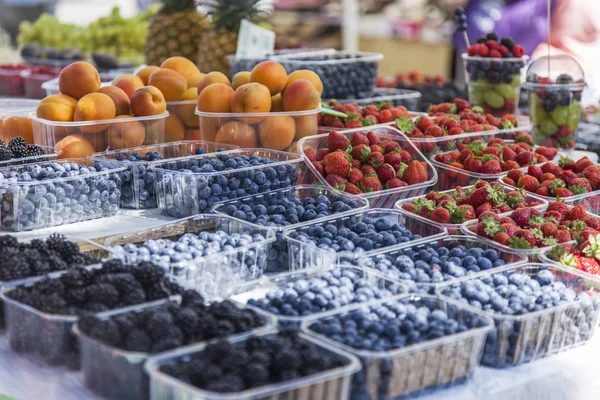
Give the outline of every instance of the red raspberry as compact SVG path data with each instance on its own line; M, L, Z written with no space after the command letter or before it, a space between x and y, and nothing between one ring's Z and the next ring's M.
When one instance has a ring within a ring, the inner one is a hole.
M483 44L477 44L476 47L476 55L483 57L487 57L489 55L489 51L488 47Z
M473 45L469 47L468 46L467 52L469 56L475 56L477 52L477 45Z
M513 55L516 57L522 57L525 53L523 46L519 45L514 45L512 49Z
M486 45L490 50L497 49L499 46L501 44L496 41L492 40L488 40L486 43Z
M501 54L503 57L507 55L508 55L509 51L507 47L503 45L501 45L497 47L497 49Z
M502 58L502 55L498 50L494 49L490 51L489 56L492 58Z

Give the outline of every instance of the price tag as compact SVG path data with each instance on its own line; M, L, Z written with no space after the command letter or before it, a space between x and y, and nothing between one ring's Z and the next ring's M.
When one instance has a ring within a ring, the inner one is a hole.
M238 39L236 55L236 59L249 58L261 58L273 53L275 44L275 33L269 30L265 29L246 20L242 20L241 22Z

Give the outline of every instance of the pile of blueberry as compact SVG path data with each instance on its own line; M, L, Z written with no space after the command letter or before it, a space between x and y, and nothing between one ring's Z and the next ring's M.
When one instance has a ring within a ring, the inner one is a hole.
M417 290L417 284L435 284L503 266L508 263L499 254L497 250L491 248L485 249L474 245L466 246L455 242L445 246L442 242L436 241L371 257L362 257L357 260L358 265L369 268L373 268L383 273L390 278L413 282L411 290Z
M366 272L353 268L336 267L318 274L301 275L288 281L280 287L269 290L263 298L249 299L248 304L260 308L277 315L292 317L306 316L335 309L355 303L362 303L373 300L387 297L405 292L406 288L401 284L393 283L378 277L371 277Z
M223 152L215 155L194 156L176 160L160 162L154 165L156 181L156 194L159 208L168 215L179 218L209 212L212 206L219 202L287 187L296 183L296 163L282 163L278 160L261 157L257 155L249 156L245 155L237 156L235 152Z
M175 362L163 366L159 369L166 374L207 391L221 393L234 393L317 374L349 364L349 359L326 350L299 336L296 330L285 330L276 334L265 336L253 336L242 342L233 344L224 340L217 341L206 346L202 352L179 358Z
M213 288L220 285L221 279L225 280L224 284L230 285L238 280L259 278L267 264L267 252L265 246L266 238L263 234L250 232L246 233L229 233L222 230L218 230L213 232L185 233L178 240L162 239L150 239L140 245L130 244L111 247L116 257L131 263L142 261L152 262L166 270L173 279L181 280L181 284L185 286L190 285L199 290L203 287ZM233 250L239 250L226 258L209 257ZM194 271L202 265L200 274L202 282L194 280ZM191 266L195 260L197 265Z
M371 93L375 85L378 69L379 61L369 60L359 54L335 54L327 56L318 55L314 56L298 56L282 58L278 60L286 69L290 73L295 70L311 70L318 74L322 81L324 89L321 97L332 99L356 99L367 98ZM286 60L294 60L289 62Z
M359 351L386 352L464 332L472 329L491 325L491 319L487 319L431 297L425 297L416 299L407 298L368 307L364 307L317 320L309 325L308 329L341 344ZM400 354L393 357L360 357L364 368L353 377L352 388L352 399L395 398L433 386L453 383L466 377L471 370L476 367L475 356L479 350L472 338L466 338L457 344L456 341L436 345L437 349L431 348L439 357L421 357L422 352L412 352ZM391 378L401 373L412 377L393 382ZM465 357L454 358L458 348L460 353L465 352ZM374 397L368 396L375 392L379 394ZM410 364L410 371L403 369Z
M58 161L22 165L9 167L0 174L1 219L3 229L15 231L30 230L116 215L118 209L121 190L120 163L99 161L90 166L67 161Z
M241 308L230 301L216 302L206 306L202 297L195 292L187 292L180 303L172 302L148 308L141 307L138 311L132 311L110 317L98 317L94 315L87 315L80 318L78 324L79 330L86 335L109 346L132 352L154 354L194 343L198 343L217 338L223 338L249 331L265 325L268 320L253 310ZM97 351L88 353L91 357L83 362L86 386L104 397L112 399L133 399L148 398L149 381L137 382L143 375L143 362L133 363L123 363L110 351Z
M333 214L344 213L363 206L359 201L340 195L303 195L302 191L298 194L293 186L292 188L245 198L217 205L214 210L241 220L267 227L291 227L300 223L326 218ZM278 229L276 241L269 252L267 263L267 272L276 272L288 269L289 265L287 243L284 239L280 229Z
M441 85L429 83L414 85L398 82L397 88L402 89L415 90L421 93L421 97L416 106L411 108L407 107L410 110L424 112L428 112L429 108L433 105L452 102L456 98L467 98L468 94L466 88L462 85L454 83L446 82Z
M533 360L563 347L589 340L593 323L597 316L600 299L585 291L577 292L572 288L581 284L576 276L570 275L563 278L563 274L540 266L506 271L452 285L442 290L442 294L476 308L493 314L496 321L496 329L489 333L486 341L482 363L498 367L514 365ZM524 316L519 319L508 319L501 316ZM559 318L561 322L558 327L550 321ZM528 314L539 312L544 310L548 312L528 317ZM571 303L568 309L563 308Z

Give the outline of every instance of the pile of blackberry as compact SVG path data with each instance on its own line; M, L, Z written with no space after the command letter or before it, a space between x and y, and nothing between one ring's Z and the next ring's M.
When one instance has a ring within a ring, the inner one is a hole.
M220 393L232 393L316 374L328 370L346 365L348 361L337 355L327 352L316 345L298 336L297 331L288 329L271 336L253 336L243 342L234 344L221 340L208 345L202 352L181 360L177 363L161 367L162 372L195 386L208 391Z
M26 140L22 137L18 136L10 140L7 146L4 141L0 138L0 161L6 161L11 160L16 158L33 157L41 156L46 155L44 151L40 146L34 145L27 145Z

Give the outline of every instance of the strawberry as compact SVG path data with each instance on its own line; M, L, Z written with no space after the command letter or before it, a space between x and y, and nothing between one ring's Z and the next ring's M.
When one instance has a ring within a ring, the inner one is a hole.
M440 137L444 136L444 132L441 127L440 127L436 125L429 126L424 132L425 135L428 135L434 137Z
M486 202L475 208L475 213L477 217L481 216L483 213L488 212L492 212L496 215L496 211L494 211L490 203L488 202Z
M371 114L367 115L366 115L361 122L362 126L370 126L378 124L378 120L376 116Z
M541 229L542 232L545 237L554 237L558 232L558 228L555 224L548 222L546 222L542 224Z
M357 186L353 183L348 182L348 183L345 184L345 192L354 195L358 195L362 194L362 192L358 186Z
M455 135L460 135L465 133L465 131L459 126L455 126L457 127L453 127L448 130L448 135L452 136Z
M404 171L401 178L409 185L417 184L424 182L429 178L427 164L416 160L410 162L407 167Z
M529 223L530 218L532 214L532 208L524 207L526 208L521 208L516 210L511 213L511 217L519 227L526 227Z
M469 102L466 100L458 98L454 98L453 102L456 106L458 112L460 112L471 107Z
M353 159L351 163L351 167L354 168L360 169L362 166L362 165L361 161L357 159Z
M527 152L523 152L517 155L517 162L522 166L528 165L531 164L536 164L537 160L534 153L529 151Z
M556 179L556 176L554 174L550 173L544 173L537 179L542 182L548 180L552 181L552 180Z
M344 178L338 175L334 174L330 174L326 177L326 181L329 185L338 190L344 191L346 186L346 182Z
M493 159L484 163L480 169L479 172L483 174L497 174L502 172L502 169L499 161L494 159Z
M553 173L551 174L557 175L562 171L561 167L557 165L550 162L545 162L541 167L542 172L547 173Z
M395 177L396 173L396 171L392 165L385 163L378 167L377 174L379 179L382 183L386 182Z
M389 153L384 156L384 158L385 162L393 167L395 171L398 171L402 162L402 155L399 153L393 152L395 153Z
M505 161L516 161L517 159L517 155L515 151L510 148L505 146L502 150L502 159Z
M328 147L330 151L342 150L345 151L349 144L348 138L344 135L335 131L331 131L328 136Z
M394 120L394 116L390 110L381 110L379 114L379 118L378 118L380 123L386 123L391 122Z
M358 186L362 191L364 193L380 191L382 189L381 184L381 183L377 177L365 177L359 184Z
M403 187L407 186L407 183L398 178L392 178L386 182L385 187L387 189L392 189L396 188Z
M522 175L517 182L518 186L519 187L525 189L526 191L535 192L540 185L537 179L534 177L530 175Z
M569 220L573 221L574 220L583 219L588 215L585 210L583 206L579 205L578 205L569 210L566 215L566 219Z
M328 125L331 127L337 129L342 129L346 127L339 117L334 117L334 119L331 125Z
M498 243L505 246L509 246L510 240L511 237L506 233L504 232L498 232L493 236L493 240Z
M373 166L366 164L368 165L363 165L361 168L361 172L362 172L364 177L375 176L377 176L375 168Z
M323 160L325 156L329 154L329 150L325 148L321 149L319 149L316 153L316 161L321 161Z
M420 130L424 132L428 128L433 125L433 121L429 118L422 116L415 121L415 123L416 127Z
M400 153L402 160L403 163L408 164L412 161L412 156L408 151L404 150L403 149Z
M518 229L513 235L510 239L509 244L511 248L522 249L528 249L536 247L536 238L530 230L524 229Z
M571 240L571 235L569 231L565 229L559 229L555 236L556 239L558 243L563 243L567 242Z
M510 178L506 177L504 177L503 179L502 177L502 182L508 185L513 186L517 186L517 182L516 182Z
M558 149L554 148L546 147L542 146L535 149L535 153L540 154L547 158L549 160L551 160L555 158L558 152Z
M533 165L529 165L528 168L527 174L532 176L538 180L544 172L539 166Z
M309 148L304 151L304 154L308 160L312 163L312 162L316 161L316 153L314 149L310 148Z
M600 264L594 258L586 257L577 257L579 262L578 269L579 269L584 272L594 275L596 275L600 274Z
M501 166L502 171L509 171L517 169L521 167L516 161L510 160L502 163Z
M445 224L450 222L450 213L447 209L439 207L432 211L429 217L432 221Z
M510 236L513 236L515 232L519 229L521 229L513 222L502 222L501 220L501 226L502 230Z
M472 220L477 218L474 208L470 205L466 204L463 204L458 206L457 211L458 214L462 215L462 220L458 222L462 222L468 220Z
M366 157L365 162L371 165L376 168L377 168L382 165L385 161L385 159L382 153L378 152L372 152Z
M414 213L415 213L416 208L414 204L412 203L407 203L402 205L402 209L403 209L409 212ZM388 183L389 185L389 182Z
M554 192L555 196L562 198L570 197L573 196L573 191L572 193L569 189L563 188L557 188Z
M393 140L389 139L382 143L383 149L383 153L386 154L394 152L398 152L402 150L400 144Z
M563 156L559 158L558 162L559 166L565 170L575 170L576 165L574 161L570 158L566 156Z
M500 156L501 152L500 148L493 146L488 145L488 147L483 150L482 153L483 154L489 154L498 157Z
M382 153L383 150L381 146L379 145L370 145L369 147L371 151L371 153Z
M577 161L575 164L575 168L574 169L576 173L580 173L584 171L587 167L594 165L594 163L586 156Z
M487 187L483 187L476 189L469 197L469 203L472 207L477 208L481 205L487 202L488 194L489 196L489 191Z
M355 119L351 119L346 122L345 127L349 129L354 129L361 128L362 126L361 122L359 120ZM362 134L361 136L363 136Z
M355 146L351 149L351 154L354 160L361 160L366 159L367 156L371 153L371 149L364 144L360 144Z
M369 139L364 135L358 132L354 132L352 135L350 142L353 147L360 145L364 145L366 146L370 145Z
M590 215L586 215L583 219L587 226L594 229L600 229L600 220L596 217Z
M507 177L511 179L516 182L524 173L522 170L516 169L508 172Z
M370 145L377 145L381 144L381 140L373 131L369 131L367 134L367 138L369 142Z
M548 197L552 197L552 194L549 188L547 187L542 187L539 187L534 193L541 196Z
M352 168L349 173L347 177L347 179L350 183L357 184L363 179L363 175L361 171L359 169L353 168Z
M593 191L593 190L588 179L584 178L576 178L572 180L571 181L569 185L569 190L575 195L586 193Z
M323 164L328 175L329 174L335 174L344 177L347 175L350 170L350 163L348 160L348 155L342 151L336 151L325 156L323 160Z
M320 175L325 176L324 169L323 165L321 161L316 161L312 163L315 168Z

